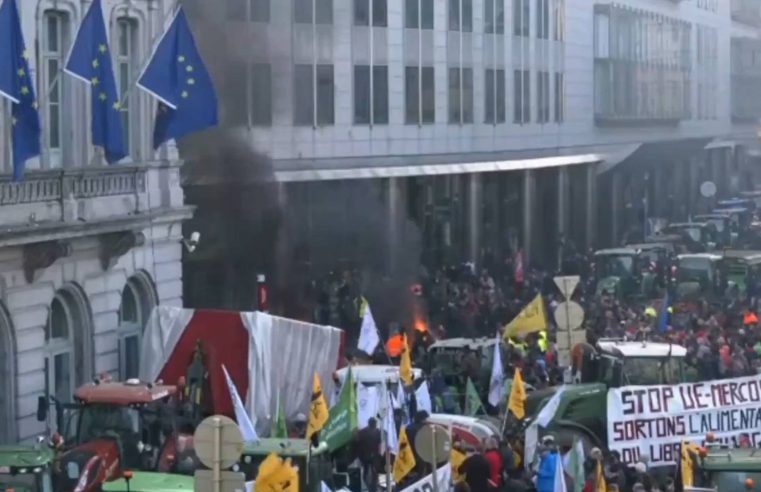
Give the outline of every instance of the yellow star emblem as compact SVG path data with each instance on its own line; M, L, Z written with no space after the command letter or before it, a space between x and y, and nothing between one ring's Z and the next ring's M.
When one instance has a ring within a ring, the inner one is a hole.
M101 53L105 53L107 51L107 47L106 44L100 44L99 46L99 50Z
M193 72L193 67L191 65L187 65L189 66L186 66L186 71L189 72Z
M122 109L121 108L121 105L119 101L116 101L113 105L113 109L118 110Z
M91 77L91 84L95 86L99 84L99 79L97 77L93 77L92 79Z
M21 78L25 77L26 73L24 68L19 68L17 71L17 75Z
M29 58L29 55L27 50L24 50L22 53L22 58L26 60L30 59Z
M28 95L30 92L29 88L26 86L22 86L20 89L20 93L23 95Z
M35 109L38 109L39 105L37 101L35 101L32 103L32 107Z
M14 127L17 123L17 120L14 116L12 119L12 124Z
M187 84L190 85L194 85L195 83L195 82L194 78L191 78L187 79Z
M99 67L99 61L96 59L95 58L92 62L93 69Z
M189 94L187 91L183 91L181 94L181 97L184 99L188 98Z
M186 59L185 56L181 55L179 56L178 57L178 61L179 63L183 63Z
M99 99L102 101L106 101L107 97L104 91L99 94Z

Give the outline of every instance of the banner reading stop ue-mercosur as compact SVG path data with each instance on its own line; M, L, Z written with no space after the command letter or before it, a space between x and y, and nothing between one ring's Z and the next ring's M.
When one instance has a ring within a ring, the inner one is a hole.
M748 377L679 385L631 386L608 390L607 398L607 424L609 449L618 451L625 463L633 464L646 454L649 458L650 467L674 464L679 454L680 443L684 440L702 444L708 433L712 433L721 441L735 446L745 434L753 447L758 447L761 442L761 375Z

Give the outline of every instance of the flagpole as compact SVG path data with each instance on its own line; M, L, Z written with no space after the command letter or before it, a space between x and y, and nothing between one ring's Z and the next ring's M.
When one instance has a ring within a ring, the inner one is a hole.
M386 492L391 492L391 464L390 451L388 443L388 431L385 434L385 439L386 443L385 448L385 464L386 486ZM384 384L386 395L386 404L390 406L389 384L390 380L387 380L385 386ZM389 413L387 408L385 414L385 419L387 419ZM388 429L389 422L385 424L385 429ZM390 424L395 426L395 422L391 422ZM397 384L402 384L401 379Z

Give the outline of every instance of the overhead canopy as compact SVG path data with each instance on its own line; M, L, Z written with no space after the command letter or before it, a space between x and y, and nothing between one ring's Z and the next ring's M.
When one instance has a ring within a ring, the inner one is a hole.
M535 169L597 163L603 160L603 155L591 153L588 154L486 161L469 162L418 164L408 164L401 162L397 165L333 168L318 168L291 170L275 170L275 177L278 182L299 182L403 177L446 175L494 172Z

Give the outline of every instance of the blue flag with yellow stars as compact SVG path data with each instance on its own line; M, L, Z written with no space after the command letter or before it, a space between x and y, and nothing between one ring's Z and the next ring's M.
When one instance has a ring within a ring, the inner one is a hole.
M174 19L159 41L153 54L138 80L138 86L160 101L155 123L153 143L155 149L167 141L214 126L218 123L218 102L211 77L198 50L184 11L180 6Z
M121 105L114 76L105 23L101 6L101 0L94 0L81 24L64 69L69 74L84 81L91 86L92 106L91 130L93 144L103 147L107 161L112 164L127 156L121 117Z
M12 144L14 179L18 181L23 177L24 167L27 160L40 154L40 143L41 129L34 89L33 79L30 75L28 60L29 57L25 47L16 0L0 0L0 95L12 102Z

